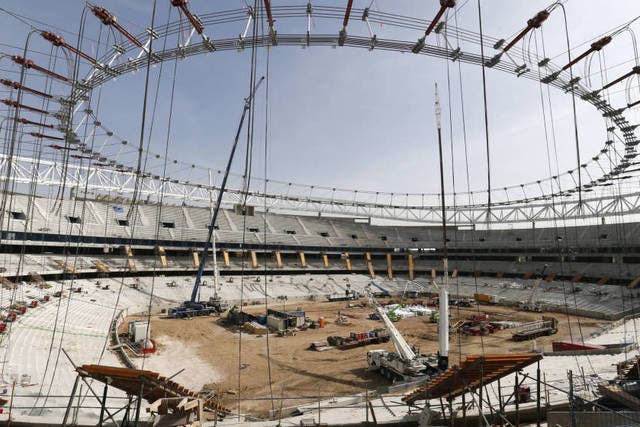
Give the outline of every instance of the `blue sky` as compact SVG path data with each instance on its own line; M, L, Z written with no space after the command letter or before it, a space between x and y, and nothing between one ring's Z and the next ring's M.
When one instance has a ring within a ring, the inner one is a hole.
M460 95L458 91L458 65L451 62L453 135L449 131L449 113L446 62L422 56L347 48L313 47L277 47L270 50L270 72L268 178L331 187L393 192L434 192L439 190L436 136L433 108L434 82L438 83L443 103L444 134L447 151L447 187L451 189L451 171L455 170L458 192L466 190ZM179 61L169 154L169 158L216 169L224 166L248 88L250 50L239 52L219 52ZM499 187L549 176L538 83L493 70L487 71L489 123L493 185ZM92 105L102 122L132 144L138 144L145 72L138 72L104 84L99 103ZM572 46L576 47L640 14L640 3L634 0L617 1L615 9L595 0L568 0L566 4ZM481 70L478 66L462 65L471 189L486 188L485 142L482 103ZM38 28L50 27L74 43L84 2L72 0L53 2L45 0L2 1L0 7L42 22ZM551 2L515 0L482 1L485 34L506 39L520 30L527 20ZM561 172L575 166L575 147L570 97L555 90L551 97ZM582 155L588 158L601 149L606 137L604 122L591 106L578 102L578 118ZM105 0L97 3L117 15L121 24L137 34L150 24L151 1ZM172 63L164 63L152 138L152 151L164 152L168 116ZM431 19L437 10L437 1L410 1L374 0L373 9ZM22 46L28 26L5 13L0 13L0 51L14 54ZM562 16L556 11L543 27L546 49L551 57L565 54ZM263 158L265 91L258 93L255 132L255 175L263 176ZM621 36L604 50L607 68L634 58L630 36ZM458 26L478 31L477 0L459 0ZM192 0L188 6L195 13L241 8L244 2ZM398 31L383 25L373 25L378 38L418 39L420 31ZM100 26L94 16L88 16L85 50L94 54ZM338 33L339 22L314 19L313 33ZM305 32L305 22L277 20L276 25L282 33ZM243 24L204 29L214 39L221 34L240 34ZM350 34L366 35L366 28L357 15L352 17L348 30ZM158 0L157 23L165 23L170 6L168 0ZM0 71L16 79L17 67L5 59L0 62ZM609 70L609 80L629 70L631 63ZM33 50L48 52L51 47L39 38L34 38ZM259 51L258 73L265 74L266 51ZM151 89L157 87L159 66L151 74ZM273 1L274 5L302 5L303 1ZM367 7L372 0L355 1L354 7ZM235 163L234 171L242 171L242 153ZM455 161L452 168L449 150L452 137ZM624 103L624 92L613 95L618 104ZM599 78L597 59L590 70ZM627 116L634 122L640 119L636 111ZM563 55L554 59L560 66L566 62ZM313 4L338 5L334 2L319 1ZM583 74L584 66L578 65L575 74ZM194 172L192 178L202 178L202 173ZM574 54L586 49L578 46Z

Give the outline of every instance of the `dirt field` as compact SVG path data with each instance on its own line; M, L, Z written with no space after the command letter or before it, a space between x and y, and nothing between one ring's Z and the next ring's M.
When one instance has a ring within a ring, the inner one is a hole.
M296 336L281 337L271 334L269 340L273 392L275 396L337 396L363 392L390 383L376 373L366 371L366 351L375 348L393 349L392 343L374 345L345 350L336 349L322 352L307 350L311 342L325 340L328 335L346 336L351 332L368 331L382 326L382 322L366 319L373 310L369 307L347 308L347 303L311 302L287 303L286 309L303 309L312 320L324 316L328 323L326 328L298 332ZM267 340L265 336L257 336L242 332L242 341L237 329L223 326L220 318L212 317L184 320L156 318L152 320L153 337L160 343L159 356L163 353L162 341L186 345L221 375L221 379L216 387L225 394L225 404L235 409L238 389L243 400L240 411L262 416L271 408L271 400L243 401L248 398L264 398L270 395L267 360ZM457 364L462 350L462 358L474 354L482 354L483 345L485 353L505 353L528 352L533 349L534 342L514 342L510 340L513 330L503 330L492 335L477 337L453 335L450 340L450 364ZM437 352L437 324L429 323L428 317L415 317L401 320L395 324L407 340L419 347L421 353ZM452 308L451 324L479 311L489 314L491 320L531 321L542 317L539 313L518 312L504 307L481 306L462 309ZM560 321L558 335L538 339L534 345L550 351L552 341L570 339L567 315L552 314ZM608 323L604 321L580 318L580 326L585 337ZM352 326L343 326L334 323L338 311L350 318ZM578 340L580 335L577 318L571 316L571 328L574 340ZM284 408L314 401L308 398L282 402ZM256 315L264 313L264 306L246 307L245 311ZM282 303L270 307L282 310ZM181 369L180 362L176 360L176 369ZM276 410L281 402L275 402Z

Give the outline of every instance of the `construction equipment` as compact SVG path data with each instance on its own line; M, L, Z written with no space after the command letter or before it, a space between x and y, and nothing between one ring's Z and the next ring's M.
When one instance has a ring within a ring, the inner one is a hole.
M538 278L534 284L531 292L527 300L519 302L518 308L525 311L536 312L543 312L543 308L541 304L536 300L537 293L540 286L545 276L545 272L548 267L548 264L545 264L540 273Z
M356 300L362 297L363 295L355 291L349 289L345 289L345 294L335 294L327 295L327 297L328 301L332 302L343 301L349 301Z
M438 323L440 317L439 316L439 312L437 311L433 311L431 314L429 319L430 323Z
M483 294L479 293L475 293L474 296L474 300L479 303L492 304L500 304L504 302L504 298L493 295Z
M218 215L222 204L222 199L225 191L228 178L246 115L252 104L253 97L265 77L261 77L249 95L245 100L242 114L228 160L225 172L218 194L217 200L208 229L208 234L202 251L193 289L190 300L184 302L181 306L171 309L170 313L170 317L175 318L180 318L204 315L208 315L215 311L214 307L209 307L207 302L198 301L199 290L204 272L205 260L213 238Z
M367 352L367 360L368 370L376 370L389 379L396 379L405 380L425 377L436 372L437 359L433 356L424 356L416 353L415 348L409 344L399 332L389 318L382 307L378 306L371 297L371 304L375 307L379 317L383 322L397 352L391 352L381 349L371 350Z
M543 336L548 336L557 333L558 321L552 317L543 317L542 320L527 323L523 325L513 334L512 339L514 341L522 341L531 340Z
M386 330L381 328L368 332L351 332L348 337L332 336L328 336L327 341L328 345L341 349L348 349L372 344L388 342L390 338L389 334Z

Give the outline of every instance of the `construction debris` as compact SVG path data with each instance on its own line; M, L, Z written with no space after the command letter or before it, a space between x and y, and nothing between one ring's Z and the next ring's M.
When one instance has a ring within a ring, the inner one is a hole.
M243 327L247 332L252 333L258 335L266 335L268 331L266 327L254 321L250 321L252 322L248 322L244 323Z

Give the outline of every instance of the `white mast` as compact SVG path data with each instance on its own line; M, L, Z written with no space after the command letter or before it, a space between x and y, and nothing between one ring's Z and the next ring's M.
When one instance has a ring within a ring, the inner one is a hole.
M217 297L218 295L218 276L219 276L217 263L216 244L216 231L214 227L212 238L213 264L213 276L214 296ZM211 190L209 191L210 201L210 205L211 215L213 215L214 207L213 195L213 191ZM211 189L213 186L213 181L212 172L209 168L209 185Z
M449 334L448 284L448 252L446 230L446 217L444 183L444 171L442 145L441 126L441 108L437 85L436 82L435 89L435 112L438 137L440 172L441 200L442 230L443 236L443 284L440 288L438 333L439 338L438 368L444 370L448 368Z

